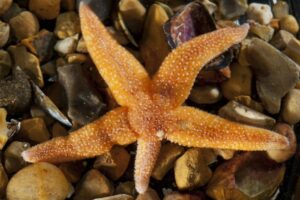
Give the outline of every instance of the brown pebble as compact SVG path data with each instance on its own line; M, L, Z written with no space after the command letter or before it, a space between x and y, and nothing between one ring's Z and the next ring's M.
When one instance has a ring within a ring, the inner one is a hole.
M0 22L0 48L2 48L8 41L10 34L10 26L8 24L1 21Z
M19 134L18 135L20 138L35 142L36 143L40 143L49 140L50 136L49 132L43 119L44 118L31 118L29 119L23 120L21 123L21 129Z
M148 188L148 189L145 193L141 194L138 195L136 199L137 200L160 200L160 199L156 191L151 188Z
M123 182L119 183L119 184L116 188L115 193L118 194L127 194L132 196L136 196L137 193L135 189L135 185L133 181L126 181L128 182Z
M8 139L8 131L9 131L7 127L6 116L7 118L7 113L5 109L4 108L0 108L0 150L2 150L2 149L6 143Z
M73 36L76 34L80 33L80 23L78 14L75 12L64 12L66 13L62 13L57 17L56 22L55 31L54 31L58 38L63 39L67 38L68 37Z
M29 0L29 10L35 13L40 19L44 19L49 20L54 19L58 16L60 9L60 4L61 0Z
M8 177L3 166L2 165L1 163L0 166L0 197L4 198L2 197L6 196L6 189L8 182Z
M77 162L71 162L63 163L58 166L60 169L62 171L69 182L75 184L73 183L77 183L80 179L85 169L85 166L83 162L79 161Z
M68 132L65 127L60 124L61 123L55 122L57 123L54 123L51 130L52 136L53 137L67 136L68 134Z
M295 17L291 15L290 15L283 17L280 21L280 28L283 30L285 30L293 34L294 34L298 33L299 29L299 25Z
M10 56L8 52L3 50L0 50L0 79L4 78L5 77L10 73L12 65L12 61Z
M0 3L0 16L1 16L9 9L13 2L13 0L1 0Z

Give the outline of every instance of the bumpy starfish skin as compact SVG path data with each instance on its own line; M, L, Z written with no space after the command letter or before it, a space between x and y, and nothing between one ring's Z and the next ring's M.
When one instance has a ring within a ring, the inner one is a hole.
M88 50L100 73L107 83L119 104L123 106L108 113L100 119L93 122L72 133L67 137L60 137L38 145L22 153L25 160L31 162L45 161L54 162L61 162L97 156L107 151L115 144L124 145L137 141L138 146L135 164L135 181L137 192L142 193L147 190L151 174L160 150L161 140L165 139L189 147L198 147L232 149L239 150L257 150L280 149L288 148L289 144L287 138L271 131L239 124L199 110L181 105L188 96L197 74L203 65L226 50L234 44L241 42L246 36L249 28L247 24L240 27L223 29L198 37L183 44L167 56L160 69L151 81L149 77L137 60L122 47L117 44L107 32L104 26L88 6L81 4L80 9L80 15L82 31Z

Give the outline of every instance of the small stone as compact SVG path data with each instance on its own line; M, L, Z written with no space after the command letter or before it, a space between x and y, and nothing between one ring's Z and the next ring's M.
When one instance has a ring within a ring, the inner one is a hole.
M187 189L193 189L204 185L208 182L212 175L212 172L208 166L207 167L208 163L203 159L204 152L200 149L192 148L187 151L176 161L174 171L176 184L178 188L178 189L182 190Z
M9 130L8 130L6 121L7 113L5 109L4 108L0 108L0 150L2 150L8 139L8 134Z
M243 95L247 95L249 96L251 95L252 77L252 72L249 66L243 65L241 65L237 63L230 65L231 72L231 76L230 79L221 83L222 94L228 99L230 100L237 96Z
M282 123L278 123L273 130L284 136L288 139L289 143L289 147L287 149L281 150L268 150L267 153L269 157L279 163L285 162L286 161L290 159L295 153L297 148L297 144L296 137L295 133L292 127L287 124Z
M235 151L234 150L224 149L214 149L214 151L217 156L221 156L224 160L228 160L232 158L233 158L233 157L235 153Z
M26 11L21 12L21 13L9 20L9 24L13 32L17 39L21 40L28 37L32 36L38 33L39 29L39 23L37 19L31 12L27 11Z
M13 0L3 0L1 1L0 2L0 16L1 16L9 9L13 2Z
M234 101L230 101L229 103L224 106L219 110L219 114L220 116L225 118L231 120L254 126L272 129L276 122L276 120L264 114L238 103Z
M300 66L300 41L295 38L292 38L289 42L286 48L286 49L282 52L294 61Z
M261 24L269 24L273 17L272 11L270 6L266 4L255 3L251 3L248 8L247 13L248 19L254 20L255 21Z
M8 24L1 21L0 22L0 48L2 48L7 42L9 38L10 34L10 28Z
M11 58L8 52L3 50L0 50L0 79L4 78L6 76L10 73L12 64Z
M7 198L10 200L29 200L48 199L63 200L67 198L72 191L72 187L63 174L56 166L48 163L36 163L32 164L16 173L10 180L7 187Z
M135 185L134 182L130 181L126 181L128 182L123 182L119 183L119 184L116 188L115 193L118 194L125 194L133 196L136 196L137 193L135 189Z
M127 168L130 160L130 155L126 150L124 147L118 146L114 146L109 152L101 155L97 157L96 161L94 163L93 167L100 170L102 172L111 179L113 180L117 180L118 179L123 175Z
M21 155L21 153L30 147L30 144L25 142L13 141L6 149L4 153L4 164L5 168L8 173L13 173L19 170L25 166L26 166L26 162L23 159Z
M156 191L151 188L148 188L148 189L145 193L141 194L138 195L136 199L137 200L160 200L160 199Z
M169 170L173 168L176 160L184 151L184 148L178 145L172 143L168 143L163 145L162 146L160 152L151 176L157 180L162 180Z
M77 52L84 53L88 53L88 51L84 40L83 37L81 37L78 42L76 49Z
M254 22L252 23L250 23L250 33L251 33L257 36L265 41L267 41L267 42L271 40L273 36L275 31L274 30L271 26L267 25L262 25L258 23Z
M281 103L281 98L287 94L290 89L294 88L299 79L299 73L300 69L298 65L271 45L259 39L254 38L250 44L247 49L247 59L249 63L250 63L256 77L256 88L259 96L266 110L272 114L278 113L280 109ZM264 52L263 54L260 52Z
M68 11L74 11L76 7L76 3L75 0L61 0L61 4L62 8Z
M291 39L295 38L295 36L289 32L288 32L284 30L280 30L280 31L276 33L270 42L270 44L271 44L278 49L281 50L285 49L288 45Z
M54 123L51 130L52 135L53 139L54 137L67 136L68 134L68 132L65 127L60 124L61 123L55 122L57 123Z
M227 19L235 19L239 17L240 16L244 15L246 12L248 7L247 0L220 0L219 3L219 8L222 15Z
M85 54L75 53L70 53L72 54L68 54L66 57L68 63L71 64L80 64L85 63L88 59L88 58Z
M81 176L85 169L84 163L79 161L77 162L71 162L63 163L58 166L60 169L62 171L69 182L75 184L73 183L77 183L80 180Z
M77 13L72 11L73 12L68 12L62 13L57 17L56 22L55 31L54 31L57 37L61 39L64 39L68 37L75 36L73 35L78 34L81 32L80 27L80 22L79 17Z
M23 120L21 123L21 129L19 134L18 135L20 138L28 140L36 143L40 143L46 141L50 139L50 135L47 128L43 118L31 118L29 119Z
M53 76L57 75L56 62L54 61L50 61L46 63L42 65L41 64L41 68L42 72L44 75Z
M109 196L113 194L113 190L114 190L113 186L108 179L97 170L95 169L91 169L93 170L88 171L82 179L82 180L76 189L73 199L76 200L83 200L92 199L96 198Z
M39 60L36 56L28 52L24 46L10 46L8 49L9 53L11 54L14 61L14 65L17 66L19 66L39 87L43 87L44 83L43 75L40 67Z
M37 55L40 60L40 62L48 61L51 57L53 53L53 48L56 41L55 37L53 33L43 29L37 34L28 38L22 40L21 43L29 49L33 54Z
M36 14L40 19L44 19L49 20L54 19L58 16L60 9L60 4L61 0L29 0L29 10Z
M2 165L1 163L0 165L0 197L3 198L6 194L6 189L8 182L8 177L3 166Z
M203 86L194 86L192 90L191 91L189 98L192 101L198 104L213 104L219 101L222 97L222 95L219 89L219 88L214 85L207 85Z
M233 100L248 107L257 111L263 113L264 109L261 103L256 101L250 98L252 97L248 96L238 96L233 99Z
M289 15L284 17L280 20L280 28L283 30L285 30L293 34L297 34L299 30L299 25L296 19L293 15Z
M283 1L278 1L275 5L274 3L272 10L273 8L274 17L278 19L280 19L288 15L289 15L289 6L287 2Z
M282 116L284 121L292 125L295 124L300 121L300 103L299 105L300 99L300 90L298 89L294 89L290 90L284 100L282 110Z
M124 194L120 194L118 195L117 195L106 197L94 199L92 200L133 200L135 199L131 196Z
M25 10L23 9L21 9L17 3L12 3L12 4L9 8L3 15L2 17L3 21L7 23L11 19L19 14L23 11Z
M58 40L54 47L55 51L56 51L61 54L64 55L69 54L75 52L77 45L77 39L74 37L68 37L62 40Z

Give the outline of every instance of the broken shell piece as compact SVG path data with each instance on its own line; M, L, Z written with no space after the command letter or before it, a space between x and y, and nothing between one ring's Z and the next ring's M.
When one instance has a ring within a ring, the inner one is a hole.
M269 159L267 157L264 153L260 152L249 152L236 156L232 159L217 167L210 182L209 183L206 192L208 196L214 199L233 199L254 200L271 199L274 193L283 179L285 171L284 165L276 163L276 162Z
M219 115L224 118L243 123L259 127L268 128L273 128L276 122L276 120L268 116L258 112L241 104L240 104L235 101L231 101L219 110Z
M286 161L289 159L295 154L297 145L295 132L294 132L292 127L287 124L282 123L278 123L275 127L275 131L284 136L288 138L290 145L288 149L284 150L268 150L267 153L269 157L279 163L281 163Z
M8 132L9 132L7 127L6 118L7 113L5 109L4 108L0 108L0 150L2 150L2 149L6 143L8 139Z

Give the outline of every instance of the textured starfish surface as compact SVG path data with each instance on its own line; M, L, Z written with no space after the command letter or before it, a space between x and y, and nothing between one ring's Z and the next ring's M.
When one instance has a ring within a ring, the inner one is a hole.
M109 112L101 118L77 130L66 137L59 137L38 145L22 153L23 158L27 161L32 162L46 161L56 163L93 157L109 151L113 145L126 145L137 141L137 153L135 163L135 181L137 192L142 193L147 190L151 173L153 169L161 147L161 141L165 139L184 146L191 147L217 148L252 151L257 150L280 149L288 148L289 144L286 138L274 132L264 129L252 127L233 122L194 108L182 105L187 98L199 71L207 62L219 55L233 45L240 42L246 37L249 27L245 25L238 27L221 29L195 38L181 45L167 56L157 73L151 79L139 62L110 36L105 27L87 5L81 4L80 9L80 15L82 31L89 52L99 71L111 90L120 107Z

